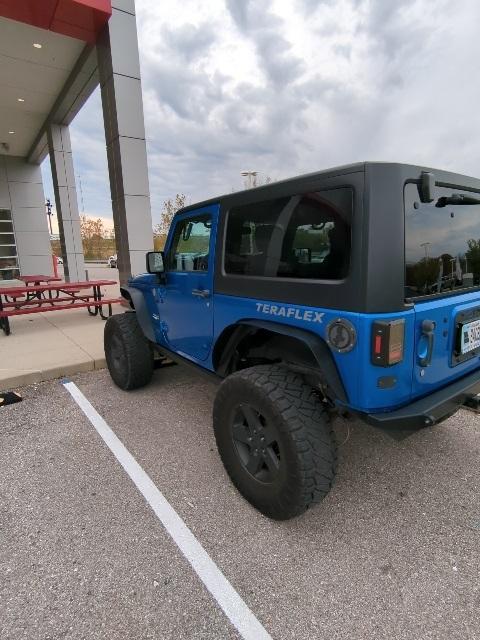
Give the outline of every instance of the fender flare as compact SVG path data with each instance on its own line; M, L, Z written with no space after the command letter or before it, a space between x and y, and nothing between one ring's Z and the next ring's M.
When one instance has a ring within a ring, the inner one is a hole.
M252 319L237 322L234 330L224 346L216 368L217 373L222 376L226 375L229 361L239 341L260 328L277 334L295 338L304 344L310 351L316 362L320 372L334 394L336 399L343 403L348 403L348 398L334 358L330 349L324 340L315 334L305 330L273 322Z
M155 343L156 341L155 333L150 314L142 291L132 287L121 286L120 291L121 295L129 302L131 308L135 311L138 322L146 338L150 341Z

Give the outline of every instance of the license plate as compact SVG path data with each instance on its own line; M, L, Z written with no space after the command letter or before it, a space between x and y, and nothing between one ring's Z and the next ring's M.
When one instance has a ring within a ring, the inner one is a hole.
M461 327L461 353L464 354L476 349L480 347L480 320L476 320L465 324Z

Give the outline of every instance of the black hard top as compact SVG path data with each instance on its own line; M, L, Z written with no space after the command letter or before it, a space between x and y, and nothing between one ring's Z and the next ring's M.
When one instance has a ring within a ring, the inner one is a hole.
M399 312L406 308L404 291L405 269L404 229L405 225L404 198L404 186L409 182L420 184L423 172L432 172L434 187L458 188L480 194L480 180L459 174L417 165L385 162L363 162L328 169L206 200L189 206L177 212L175 216L211 205L220 205L220 213L215 268L214 291L218 293L351 311L373 313ZM223 251L221 239L224 238L226 219L225 213L232 207L293 195L344 187L351 188L353 196L352 240L349 276L337 281L258 277L225 273L223 266Z
M244 197L248 194L248 201L252 200L262 200L277 196L277 192L281 190L283 192L291 187L298 187L299 183L310 182L320 179L353 173L364 172L365 168L368 163L363 162L359 162L310 173L304 174L281 180L249 189L244 189L237 192L229 193L189 205L177 211L176 214L178 214L221 202L227 208L236 205L240 198L243 202Z
M323 179L355 173L375 173L375 169L381 169L383 175L400 176L406 181L419 179L422 172L430 172L434 173L436 180L454 186L462 185L474 187L471 189L480 192L480 179L457 173L414 164L379 161L364 161L334 167L296 176L273 182L250 189L244 189L237 192L228 193L189 205L177 211L175 215L197 209L206 206L220 203L227 209L240 203L266 199L283 195L292 188L298 189L303 184L313 183Z

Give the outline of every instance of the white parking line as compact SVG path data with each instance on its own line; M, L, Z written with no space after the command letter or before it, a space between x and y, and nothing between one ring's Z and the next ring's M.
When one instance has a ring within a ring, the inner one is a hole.
M173 540L232 624L245 640L273 640L268 633L189 529L150 478L74 383L64 380L63 384L88 419L151 507Z

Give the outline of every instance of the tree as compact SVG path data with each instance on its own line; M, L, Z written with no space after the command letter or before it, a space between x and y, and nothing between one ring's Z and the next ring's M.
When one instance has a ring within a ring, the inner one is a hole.
M51 240L51 246L52 254L58 257L61 257L62 255L61 245L60 240Z
M467 241L468 246L468 250L465 255L466 259L467 259L468 271L473 273L477 279L480 274L480 240L471 239Z
M80 227L83 247L85 258L90 259L97 259L104 258L104 254L106 250L105 244L106 232L104 224L101 218L93 219L81 214L80 219Z
M80 220L81 232L82 240L89 240L95 237L104 237L105 233L105 228L102 219L100 218L95 219L87 217L86 215L81 215Z
M174 200L170 199L164 201L161 216L161 222L154 226L153 232L155 236L167 235L169 229L174 215L177 211L185 206L186 198L185 194L179 194L177 193Z
M90 218L85 215L80 215L80 230L82 241L84 255L87 260L104 260L116 253L115 236L114 230L110 228L106 228L101 218ZM62 255L60 240L52 240L51 245L53 254L58 256Z

